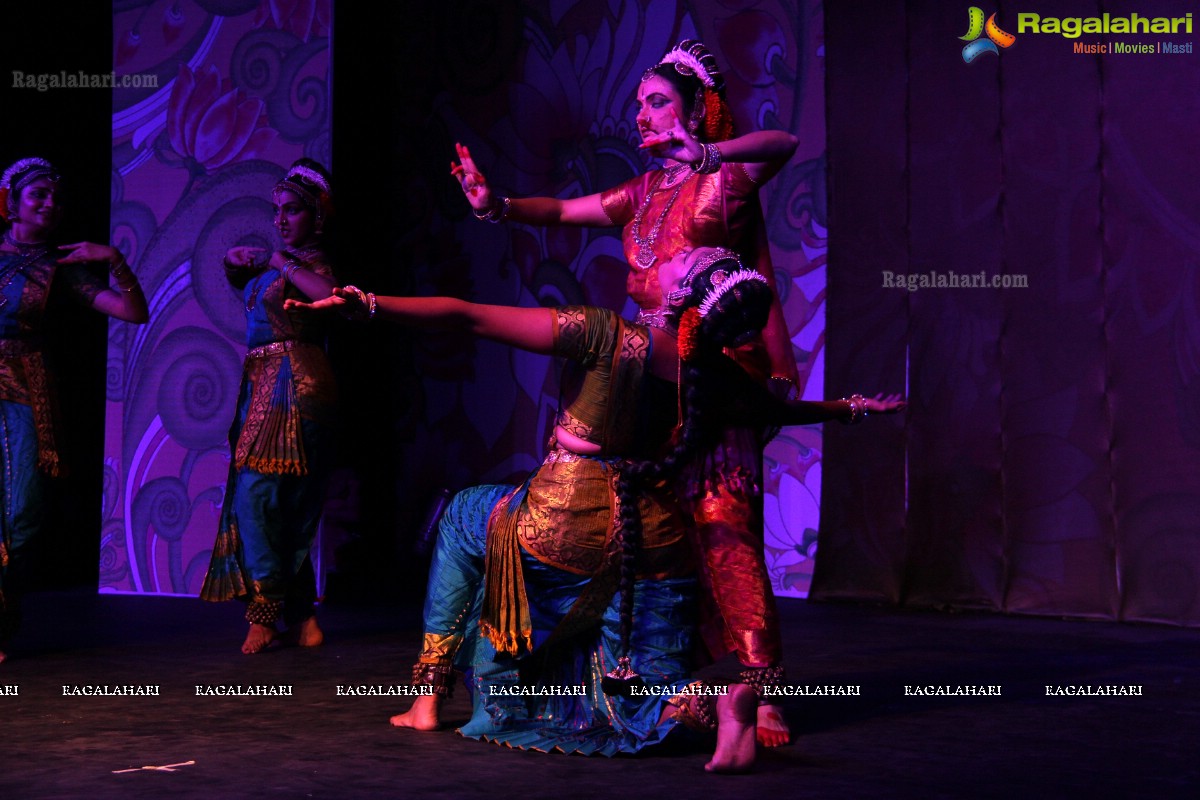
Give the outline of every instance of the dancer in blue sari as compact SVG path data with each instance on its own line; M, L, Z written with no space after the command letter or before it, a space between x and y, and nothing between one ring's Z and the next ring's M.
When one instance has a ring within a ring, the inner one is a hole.
M260 652L278 640L277 620L283 619L292 642L304 646L320 645L324 636L315 619L316 583L309 552L316 535L330 463L331 434L337 395L332 369L324 349L325 328L321 321L284 311L286 298L327 298L335 284L330 259L323 243L332 208L330 177L323 167L308 159L300 159L274 188L275 223L286 248L261 261L258 247L234 247L227 255L225 265L230 284L243 291L247 325L247 354L237 409L230 433L231 463L217 537L200 597L209 601L240 599L245 602L249 630L241 650L248 654Z
M43 525L46 477L55 477L62 471L56 439L56 405L52 376L46 365L42 345L44 315L55 285L83 304L114 318L139 324L148 321L146 300L136 277L118 249L84 241L55 248L51 242L63 212L59 172L44 158L25 158L11 165L0 177L0 212L4 229L0 252L0 465L0 505L0 663L5 660L4 646L18 626L20 600L29 544ZM80 266L90 262L105 262L115 283L115 289Z

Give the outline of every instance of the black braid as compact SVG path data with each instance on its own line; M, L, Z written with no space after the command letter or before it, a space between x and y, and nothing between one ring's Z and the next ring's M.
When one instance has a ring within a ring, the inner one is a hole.
M682 377L683 381L684 417L680 432L674 445L666 455L657 460L648 460L630 464L623 468L617 483L617 492L620 511L617 538L621 548L620 599L620 641L622 654L629 655L633 621L633 598L636 575L636 561L642 545L643 527L638 501L647 488L655 483L672 479L689 463L707 437L704 421L707 416L703 409L705 393L702 388L703 371L699 366L690 364L685 366Z
M620 579L620 641L622 655L629 656L633 619L633 597L637 559L643 541L643 528L638 499L654 483L674 479L702 447L712 445L713 428L721 415L709 411L721 398L721 386L708 373L721 374L714 360L727 360L720 348L741 344L763 328L766 322L773 294L765 282L752 280L731 287L719 296L701 323L700 339L707 351L683 365L680 389L683 401L681 429L670 451L660 459L631 463L622 469L616 486L620 511L616 537L621 550ZM709 275L730 268L729 260L718 260L708 265L707 271L692 279L693 301L698 305L705 294L713 289Z

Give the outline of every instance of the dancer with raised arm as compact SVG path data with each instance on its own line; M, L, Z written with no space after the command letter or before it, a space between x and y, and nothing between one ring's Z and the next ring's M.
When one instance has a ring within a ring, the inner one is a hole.
M392 720L393 725L431 731L440 725L441 702L453 692L456 671L469 671L474 713L461 734L522 748L611 756L657 744L682 724L718 730L710 771L742 771L754 761L757 698L745 684L719 688L717 699L691 676L696 587L685 522L669 478L705 440L707 426L723 427L729 416L764 415L777 422L800 423L897 410L898 401L845 401L784 405L752 381L720 351L757 333L767 318L772 294L761 274L742 268L733 252L703 247L663 264L675 278L667 286L676 304L658 329L627 322L608 310L577 306L552 309L480 305L450 298L377 297L352 287L337 290L327 301L289 306L341 311L427 329L462 331L528 350L567 357L554 430L545 462L520 486L480 486L456 494L441 522L425 603L423 644L412 681L430 692ZM683 312L680 349L672 332Z
M247 324L247 353L236 413L230 433L231 463L217 537L200 597L219 602L235 598L245 601L249 630L241 648L245 654L259 653L281 639L276 621L284 620L290 642L304 646L320 645L324 636L315 618L316 584L309 552L316 535L329 470L337 392L332 370L324 348L325 328L321 320L285 310L285 300L327 298L335 284L331 258L324 244L333 209L330 176L323 166L309 159L300 159L274 188L275 224L285 247L264 260L258 247L234 247L225 259L227 279L242 292Z
M644 74L638 90L636 123L644 148L662 159L662 166L600 193L577 198L506 198L493 193L466 146L458 145L459 162L451 166L478 218L492 222L509 221L537 225L620 226L628 266L627 290L642 310L638 320L652 326L663 315L660 268L674 253L697 246L724 246L736 251L775 287L758 190L783 167L797 147L796 137L784 131L756 131L735 137L723 77L711 52L700 42L685 39ZM713 659L733 651L742 665L741 679L760 695L758 738L765 746L785 745L791 736L781 708L763 697L765 687L781 683L784 673L778 616L764 556L762 493L762 459L768 428L752 420L732 427L686 472L684 490L697 523L694 534L700 558L703 639ZM794 396L798 374L781 306L775 298L764 332L729 353L748 373L783 396Z
M47 306L53 292L64 290L82 304L113 318L141 325L149 319L146 300L139 282L119 249L87 241L55 246L54 234L63 217L62 177L49 161L36 157L23 159L9 166L0 178L0 215L3 219L3 240L0 244L0 452L5 466L0 491L3 507L0 526L0 663L6 659L5 645L18 627L28 548L41 529L44 517L45 478L58 476L62 470L57 443L56 401L53 377L44 357L42 337ZM90 273L84 264L104 262L116 288Z

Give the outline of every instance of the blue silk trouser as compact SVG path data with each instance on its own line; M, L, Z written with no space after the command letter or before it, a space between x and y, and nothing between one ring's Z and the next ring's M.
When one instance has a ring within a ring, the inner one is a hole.
M2 506L0 517L0 645L15 631L19 620L19 603L25 577L28 545L41 528L44 519L45 479L38 467L38 444L31 406L9 401L0 401L0 499Z
M315 578L309 554L316 536L322 510L328 469L328 459L323 457L330 432L318 423L303 419L301 426L304 445L309 455L307 475L266 474L247 467L237 468L231 464L216 545L201 597L208 600L221 601L238 597L253 601L256 597L273 602L283 601L283 618L290 625L311 616L316 596Z
M441 520L424 609L425 647L419 662L427 664L452 664L467 673L473 708L471 720L459 730L463 735L526 749L609 755L636 751L661 741L677 727L666 702L695 682L689 677L695 620L695 579L687 578L636 581L631 663L649 688L649 696L611 697L599 689L604 674L616 666L619 649L619 592L610 602L596 628L554 648L552 661L541 660L535 649L546 640L589 582L588 578L543 563L522 551L522 565L534 631L535 656L515 658L499 654L479 632L478 622L483 595L487 521L494 505L513 487L492 485L469 488L455 496ZM520 670L533 657L541 661L537 684L521 683Z

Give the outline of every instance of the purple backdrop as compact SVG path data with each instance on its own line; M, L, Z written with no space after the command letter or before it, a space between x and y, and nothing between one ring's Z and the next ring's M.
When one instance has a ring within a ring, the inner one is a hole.
M926 2L860 10L843 4L827 10L831 207L828 382L831 396L853 390L908 390L912 404L907 419L871 420L861 428L828 430L819 562L812 596L1200 625L1200 470L1200 408L1191 384L1200 376L1197 271L1200 167L1189 153L1200 116L1200 62L1196 53L1075 53L1074 42L1175 42L1196 49L1196 34L1096 34L1073 38L1018 30L1016 14L1041 10L1008 2L982 9L1017 40L1011 47L964 62L967 5ZM885 288L885 272L926 276L932 272L1027 277L1028 288ZM1042 13L1070 17L1183 15L1183 3L1149 2L1060 2Z
M423 81L396 102L408 112L400 129L402 161L396 184L406 186L409 229L399 237L413 256L414 285L418 294L451 293L482 301L520 304L586 302L635 313L624 288L627 269L616 230L545 229L479 223L470 214L446 172L455 139L466 143L493 186L503 194L572 196L601 191L648 168L634 125L636 89L643 73L680 39L700 37L714 52L729 81L728 95L741 131L769 127L794 131L801 139L800 150L785 170L762 190L773 256L807 397L823 393L825 272L824 81L821 11L817 2L721 2L541 0L470 5L470 22L451 18L463 11L429 12L429 35L408 37L397 49L428 73L437 95L428 101ZM541 461L557 395L557 369L544 358L485 343L469 346L442 337L414 336L416 365L422 376L421 421L412 428L400 493L427 497L436 487L515 479ZM806 593L815 551L822 445L820 427L788 429L767 451L767 557L776 591L788 594Z
M150 302L151 322L144 327L110 324L107 425L100 586L102 591L196 595L215 536L229 458L226 437L236 402L245 337L241 295L225 282L221 261L227 248L239 244L279 247L271 217L270 190L290 163L303 154L330 163L329 0L231 0L200 2L150 0L114 4L114 66L120 74L158 74L157 90L114 93L112 239L136 269Z
M506 193L571 195L602 190L648 167L632 122L639 77L679 39L700 36L715 52L728 77L730 98L741 129L775 127L794 131L803 141L795 160L763 190L772 248L807 397L819 397L823 388L825 207L822 19L819 3L788 0L741 2L539 0L411 9L378 20L398 19L395 74L374 76L384 109L363 105L360 118L378 126L377 147L396 151L394 180L371 183L376 202L401 201L389 223L412 270L405 287L496 303L588 302L633 312L623 293L626 269L615 230L549 230L480 224L467 213L446 170L455 139L467 142L495 185ZM103 590L195 594L212 544L227 461L225 438L239 378L242 328L239 298L224 285L219 259L233 243L275 244L266 197L284 165L303 153L329 163L329 4L284 0L120 3L116 8L114 58L121 72L158 72L162 89L114 109L114 239L127 251L151 297L153 322L126 341L113 328L102 583ZM557 368L548 360L493 345L422 334L414 337L413 361L421 383L404 388L395 419L373 420L380 430L401 429L397 497L402 520L437 489L514 478L540 461L557 393ZM778 592L804 594L815 554L822 443L820 428L787 430L768 452L767 555Z

